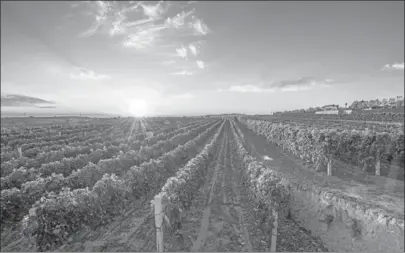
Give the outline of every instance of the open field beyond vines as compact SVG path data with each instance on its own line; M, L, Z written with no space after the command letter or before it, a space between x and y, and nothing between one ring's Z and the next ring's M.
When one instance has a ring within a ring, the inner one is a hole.
M108 118L76 118L22 119L2 120L1 153L1 251L105 251L109 252L128 251L157 251L156 231L163 231L163 251L264 251L296 252L329 251L359 251L404 252L404 144L403 127L379 127L365 129L352 123L331 123L329 128L298 120L286 121L249 117ZM161 226L156 227L155 197L162 199L163 219Z

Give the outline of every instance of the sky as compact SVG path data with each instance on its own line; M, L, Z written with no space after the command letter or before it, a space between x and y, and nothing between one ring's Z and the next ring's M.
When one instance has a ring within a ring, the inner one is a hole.
M339 104L350 103L355 100L393 97L404 93L404 1L363 1L315 2L237 1L159 1L85 1L81 2L63 1L3 2L1 7L1 94L19 94L54 101L59 108L79 111L85 113L118 113L138 116L159 115L191 115L232 113L265 114L276 111L306 108L328 104Z

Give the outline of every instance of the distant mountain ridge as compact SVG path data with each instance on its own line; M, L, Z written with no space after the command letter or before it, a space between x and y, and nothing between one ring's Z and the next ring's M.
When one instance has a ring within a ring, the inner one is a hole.
M50 105L53 105L52 108L56 108L55 103L51 101L48 101L40 98L22 95L16 94L1 94L1 106L4 107L45 107L49 108Z

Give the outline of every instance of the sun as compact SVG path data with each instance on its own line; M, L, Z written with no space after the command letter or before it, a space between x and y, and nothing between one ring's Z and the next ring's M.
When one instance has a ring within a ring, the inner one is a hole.
M133 99L129 101L128 110L131 115L137 117L143 117L147 115L148 113L148 104L145 100L139 99Z

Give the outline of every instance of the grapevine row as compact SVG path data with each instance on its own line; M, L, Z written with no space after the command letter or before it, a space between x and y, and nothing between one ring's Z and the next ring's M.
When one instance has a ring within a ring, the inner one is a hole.
M82 168L90 162L97 163L102 159L106 159L111 158L121 151L126 152L132 149L137 150L142 146L147 144L152 145L156 143L160 140L165 140L172 137L177 134L187 131L195 127L198 124L189 124L191 125L178 129L177 129L166 135L162 133L154 137L149 138L142 142L140 141L135 141L132 143L124 144L122 139L115 139L112 144L108 142L100 143L96 143L75 149L64 147L62 151L56 152L43 153L43 156L40 156L31 163L19 164L21 167L28 164L27 168L33 167L35 169L27 169L23 167L13 170L13 172L5 177L1 177L1 189L6 189L14 187L20 188L22 184L30 180L34 180L39 176L49 176L53 173L57 174L61 173L65 176L69 175L73 171ZM26 161L26 158L13 161L16 163L22 161ZM9 171L13 168L11 163ZM36 165L41 165L38 169ZM4 166L4 170L8 167Z
M172 149L177 145L183 143L187 140L196 136L209 125L211 125L210 129L217 126L220 122L214 124L210 123L189 130L184 133L176 135L171 138L164 141L160 141L150 147L142 148L137 152L131 150L125 153L120 154L117 158L105 159L101 160L96 164L91 163L80 169L73 171L69 176L65 177L61 174L53 174L46 178L39 178L35 180L24 183L20 190L14 188L1 191L3 222L8 220L12 222L20 219L22 214L38 199L47 192L51 192L58 193L65 187L72 189L91 187L107 173L113 173L117 175L122 175L126 173L131 166L135 166L150 159L152 157L157 157Z
M108 127L100 132L100 130L94 129L88 132L77 132L83 134L79 136L76 134L60 137L55 137L54 140L43 140L39 139L34 143L31 142L22 144L18 147L21 149L22 155L27 157L34 158L40 152L41 148L49 149L49 146L58 145L63 145L70 144L77 141L85 141L89 139L94 137L106 135L111 133L112 129ZM10 151L9 153L5 153L2 149L2 162L8 161L19 156L17 151ZM127 132L128 128L126 125L122 131ZM10 147L14 150L15 145L11 145Z
M64 148L65 153L57 153L52 161L47 163L42 159L35 160L40 166L37 170L21 168L15 170L7 176L1 178L1 189L8 189L14 187L20 188L25 183L29 181L44 180L37 177L50 177L52 173L61 174L65 177L69 175L74 171L81 169L90 162L96 164L101 160L112 158L120 152L127 152L130 150L136 150L145 145L150 145L142 149L142 154L147 160L147 155L151 150L160 148L154 144L164 145L165 141L176 135L192 130L197 126L194 124L176 130L168 134L164 134L162 133L154 137L149 138L142 142L138 141L128 144L121 143L120 139L115 139L111 146L108 142L103 144L97 143L93 145L81 147L82 152L78 152L78 155L74 157L66 156L66 152L69 148ZM199 128L202 128L211 123L207 121L207 123L200 125ZM45 182L52 182L52 180L45 180ZM97 149L94 152L93 149ZM23 190L26 187L22 187Z
M332 129L302 128L285 124L275 124L267 121L253 120L248 119L245 123L247 127L255 132L264 136L269 140L284 148L289 150L298 157L312 163L321 163L334 157L341 160L355 165L362 166L365 171L374 164L378 166L380 162L398 166L403 168L405 159L404 146L404 132L395 134L389 133L382 133L359 131L339 131Z
M68 158L80 155L81 154L88 154L92 151L90 150L100 148L97 144L99 142L104 142L105 145L101 146L108 146L112 145L105 141L105 136L104 138L102 133L99 137L95 137L91 139L87 139L86 142L88 145L84 147L79 147L75 150L65 146L64 145L63 149L55 152L48 152L51 150L44 150L34 158L30 159L25 157L4 162L1 166L2 170L2 175L3 177L7 175L13 171L13 169L22 167L31 168L31 167L38 168L39 166L46 167L46 163L49 163L59 161L65 157ZM137 140L141 138L130 138L129 143L132 149L136 149L140 147L143 143L143 141ZM124 141L115 139L112 144L120 145L120 143ZM153 138L152 140L157 139L159 140L162 136L158 136L157 138ZM124 133L120 133L120 136L125 136L126 130ZM192 126L197 125L194 123L189 125ZM174 128L168 128L171 130ZM164 129L165 132L168 129ZM115 138L111 138L112 141ZM52 166L56 166L53 163Z
M258 222L258 226L262 228L262 231L267 238L266 243L270 243L269 237L270 238L274 226L274 222L277 216L273 215L276 211L284 215L288 213L290 197L287 187L283 182L279 173L266 166L255 158L251 156L244 146L244 135L232 120L231 129L232 135L235 141L231 145L231 151L237 155L232 157L235 161L234 164L238 166L238 168L242 170L242 176L241 181L247 190L250 199L254 201L257 205L253 212Z
M106 174L96 183L92 189L87 188L72 191L66 189L58 194L51 193L43 197L39 202L34 205L30 216L26 216L24 220L25 228L26 233L35 233L37 241L37 250L40 251L50 250L53 245L61 243L66 240L68 236L85 225L90 226L98 226L109 222L110 219L123 212L130 203L136 201L141 201L146 195L162 185L167 178L177 170L177 164L192 158L198 150L198 146L202 145L212 138L213 133L223 126L223 122L220 126L214 124L196 137L185 144L178 146L172 151L165 154L156 160L152 160L139 166L133 166L120 178L113 174L112 175Z

